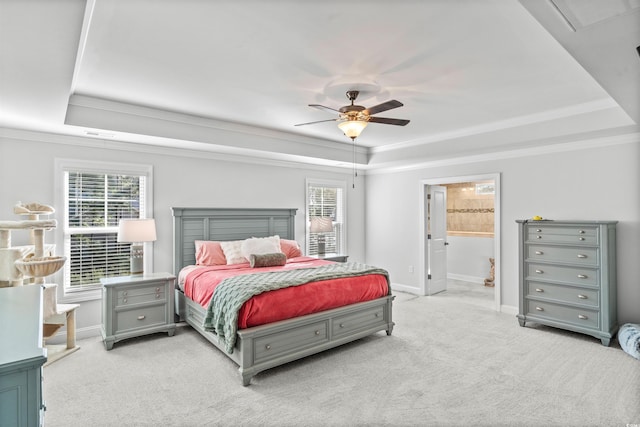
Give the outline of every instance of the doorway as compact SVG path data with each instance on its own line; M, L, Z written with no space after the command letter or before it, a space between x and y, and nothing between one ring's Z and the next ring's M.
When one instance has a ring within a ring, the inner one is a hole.
M495 270L493 300L495 311L500 311L501 304L500 253L500 173L490 174L476 175L427 179L420 181L420 234L426 238L421 239L420 250L420 288L423 295L430 295L430 277L446 277L446 272L440 271L446 268L446 263L443 268L442 256L434 258L430 251L429 240L427 239L430 217L437 212L430 212L428 196L432 188L454 184L482 181L492 183L495 190L494 201L493 244L493 253L495 261ZM446 216L446 207L438 214ZM437 261L430 263L430 256ZM487 259L487 267L489 266Z

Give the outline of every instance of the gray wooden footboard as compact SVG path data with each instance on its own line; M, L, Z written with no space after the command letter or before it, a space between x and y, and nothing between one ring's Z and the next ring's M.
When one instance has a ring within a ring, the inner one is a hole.
M392 302L395 296L387 296L370 301L350 305L265 325L239 330L235 348L232 354L227 353L223 343L219 342L216 334L205 330L202 325L206 311L203 307L189 299L180 290L176 288L176 313L185 321L230 358L238 365L244 387L249 385L252 377L260 372L364 337L380 331L386 331L387 335L391 335L394 324L392 320Z
M207 310L187 297L176 287L175 294L175 313L238 365L243 385L249 385L252 377L260 372L364 337L380 331L386 331L387 335L391 335L394 324L392 320L392 302L395 297L390 295L373 300L255 327L239 330L234 352L229 355L215 333L203 330L203 321ZM184 266L195 264L194 240L216 240L220 241L245 239L249 237L264 237L276 234L285 239L294 239L296 209L243 209L209 208L172 208L174 219L174 272L176 276Z

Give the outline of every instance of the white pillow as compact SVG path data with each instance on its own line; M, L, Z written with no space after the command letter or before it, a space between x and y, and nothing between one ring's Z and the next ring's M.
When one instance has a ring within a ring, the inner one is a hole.
M223 241L219 243L225 256L228 265L245 263L249 262L247 257L246 259L242 253L241 248L243 241L240 240L236 241Z
M241 253L246 259L250 259L250 255L260 255L272 253L281 253L280 240L279 235L262 238L250 238L243 241L241 247Z

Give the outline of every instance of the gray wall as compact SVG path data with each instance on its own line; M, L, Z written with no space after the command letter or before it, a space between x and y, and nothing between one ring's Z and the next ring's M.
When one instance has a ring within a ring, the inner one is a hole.
M123 151L119 143L88 139L68 138L70 145L50 142L46 140L60 140L46 135L37 135L44 141L19 140L0 137L0 220L20 220L13 213L13 206L17 201L30 202L34 201L54 205L54 158L61 158L144 164L153 165L153 213L157 226L157 241L153 243L154 271L172 271L172 206L247 207L277 207L298 208L296 220L296 238L302 247L305 242L305 179L310 178L341 180L347 182L347 217L348 223L347 250L351 260L364 261L364 191L366 180L365 176L358 177L356 188L351 188L351 169L331 169L304 165L293 167L284 166L283 162L269 165L267 161L248 163L216 159L214 155L176 150L153 149L142 146L135 147L139 151ZM101 309L99 300L82 302L77 312L78 338L99 333ZM57 244L57 254L63 253L60 227L56 231L46 232L45 242ZM14 233L12 245L28 244L27 237ZM62 225L63 206L55 206L58 223ZM61 272L46 281L54 283L61 280ZM64 301L59 291L59 302Z
M581 150L581 143L565 146L566 151L545 154L533 149L523 151L521 157L479 161L445 166L436 166L408 171L370 174L367 179L366 210L366 246L367 262L388 268L393 282L419 290L419 268L410 273L408 266L420 266L419 205L420 180L497 173L501 173L501 264L501 303L505 311L517 311L518 281L518 238L515 220L540 215L549 219L601 220L619 220L617 232L618 309L620 322L640 322L640 196L640 141L614 143L598 148L588 148L595 144L585 141Z

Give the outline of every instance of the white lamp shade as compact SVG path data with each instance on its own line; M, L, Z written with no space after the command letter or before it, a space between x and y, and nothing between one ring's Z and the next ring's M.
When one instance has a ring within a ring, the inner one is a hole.
M342 130L345 135L350 138L353 139L357 138L368 124L368 122L363 120L349 120L338 123L338 127Z
M156 241L156 234L155 219L121 219L119 222L119 226L117 238L117 242L129 242L134 243Z
M331 217L310 217L310 233L316 233L333 232L333 225Z

